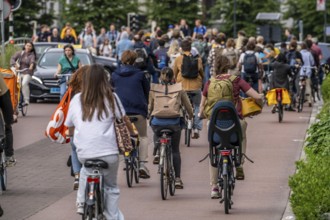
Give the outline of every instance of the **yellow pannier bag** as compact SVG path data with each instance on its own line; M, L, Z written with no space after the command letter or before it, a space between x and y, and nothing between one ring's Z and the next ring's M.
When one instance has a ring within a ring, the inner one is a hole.
M273 105L277 104L276 93L276 89L271 89L273 90L268 91L266 95L267 101L268 101L268 105ZM282 104L290 104L291 102L290 95L287 89L281 88L282 90Z

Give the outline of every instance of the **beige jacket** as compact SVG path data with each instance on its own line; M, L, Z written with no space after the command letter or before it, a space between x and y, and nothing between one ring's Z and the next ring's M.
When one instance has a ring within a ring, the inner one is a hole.
M182 83L183 90L187 91L200 90L202 87L203 79L204 77L203 66L201 58L198 59L198 66L199 74L197 78L193 79L191 79L183 78L181 74L181 68L183 60L183 55L180 55L175 59L173 67L174 75L175 79L177 83ZM183 52L187 55L191 55L191 53L189 52Z
M186 93L183 89L181 83L177 83L172 85L168 85L168 92L169 94L179 92L178 96L178 100L174 111L177 112L176 118L181 116L181 111L180 111L182 106L185 108L188 114L189 119L192 119L193 115L193 110L190 102L188 97ZM156 95L156 93L165 93L165 87L167 86L160 84L153 84L152 82L149 96L149 100L148 111L149 115L153 116L158 113L157 112L153 110L155 109L155 104L157 104Z

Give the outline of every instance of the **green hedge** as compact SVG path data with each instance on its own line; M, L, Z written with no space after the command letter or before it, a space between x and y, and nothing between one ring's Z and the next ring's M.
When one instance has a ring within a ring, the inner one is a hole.
M8 44L5 49L5 57L4 64L1 56L0 59L0 67L3 68L8 69L10 66L10 60L12 55L14 55L14 53L22 49L14 45L10 44Z
M297 220L312 220L325 219L324 214L326 213L330 213L330 95L330 80L329 76L322 87L322 94L325 101L327 101L323 106L322 110L318 116L318 121L311 126L308 131L309 136L308 136L305 149L306 155L306 161L297 161L297 166L298 172L291 177L290 176L289 184L293 192L290 201L291 199L292 208Z
M323 82L321 88L322 97L324 101L325 102L329 102L330 100L330 74L328 74L326 78Z

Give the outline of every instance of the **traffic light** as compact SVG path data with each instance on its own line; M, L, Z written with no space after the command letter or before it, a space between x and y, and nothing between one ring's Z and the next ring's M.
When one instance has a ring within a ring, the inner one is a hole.
M22 1L23 0L9 0L9 2L11 5L11 11L15 11L19 9L21 5Z
M128 18L128 26L130 27L131 31L135 32L138 31L140 27L139 26L139 15L138 15L134 13L129 13Z

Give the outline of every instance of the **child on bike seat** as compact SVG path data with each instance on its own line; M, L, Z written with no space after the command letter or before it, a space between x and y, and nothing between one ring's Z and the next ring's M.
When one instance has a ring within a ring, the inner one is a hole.
M208 118L210 118L212 110L211 106L222 99L224 97L230 98L237 110L241 125L242 131L242 153L245 154L246 150L246 132L247 124L242 115L242 104L239 95L241 89L246 95L247 95L253 98L257 101L260 106L262 105L262 96L255 91L247 82L239 77L228 74L228 71L230 67L230 63L229 59L225 56L220 55L215 57L215 74L214 78L205 83L203 94L200 106L200 116L204 115ZM210 163L209 167L210 175L210 184L212 185L211 198L216 199L220 197L218 185L217 186L218 180L218 172L217 168L212 167ZM212 83L219 83L223 80L229 80L232 85L232 89L225 89L232 94L223 94L224 91L221 92L224 96L220 97L220 93L215 93L214 91L215 86L211 86ZM241 180L245 178L243 169L242 165L236 168L236 179ZM217 95L219 95L219 99L217 101ZM240 164L243 164L243 158Z
M186 93L182 88L181 83L174 84L173 81L174 74L172 68L166 67L162 69L160 76L161 84L151 84L151 88L149 96L149 102L148 111L151 116L150 123L152 128L154 132L154 142L156 143L160 135L160 131L163 129L169 129L173 131L171 138L172 149L173 157L173 164L175 172L175 186L178 190L183 188L183 183L180 177L181 167L181 158L179 149L182 125L181 120L181 105L187 110L190 120L193 116L193 110L188 97ZM159 156L155 155L154 164L157 164L159 161Z

